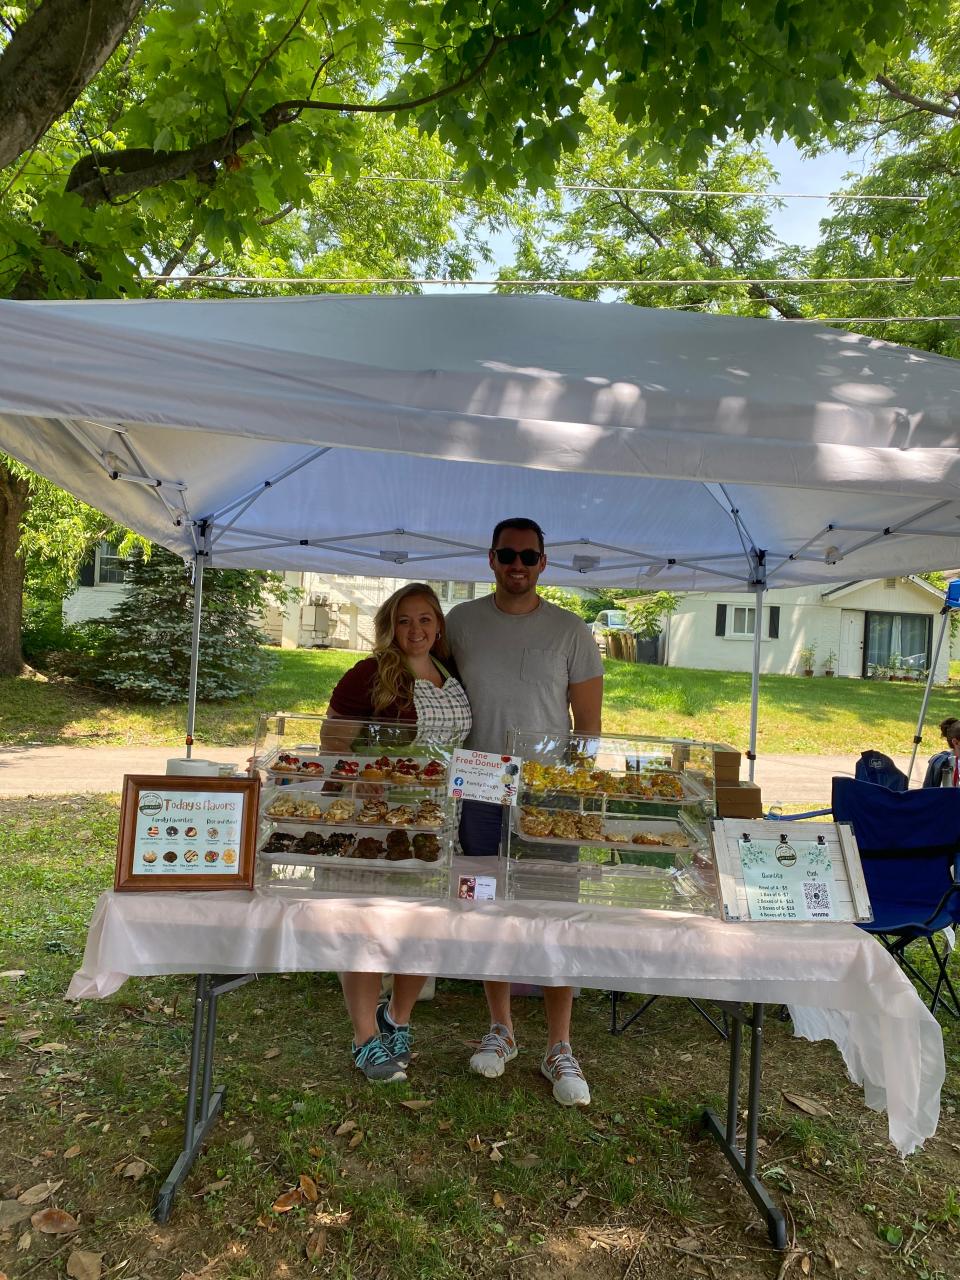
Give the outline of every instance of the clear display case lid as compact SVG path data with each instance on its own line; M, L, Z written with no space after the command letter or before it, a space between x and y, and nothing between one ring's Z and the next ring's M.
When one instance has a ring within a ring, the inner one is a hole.
M441 781L459 740L436 739L414 723L391 720L349 718L307 713L275 712L260 714L256 731L253 756L255 765L273 775L334 777L349 781L364 776L371 780L396 781Z

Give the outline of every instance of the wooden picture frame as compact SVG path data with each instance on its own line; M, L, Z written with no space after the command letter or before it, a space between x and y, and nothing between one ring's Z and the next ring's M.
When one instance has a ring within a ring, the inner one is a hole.
M260 783L259 777L226 777L186 775L124 775L114 885L116 891L164 892L253 889Z

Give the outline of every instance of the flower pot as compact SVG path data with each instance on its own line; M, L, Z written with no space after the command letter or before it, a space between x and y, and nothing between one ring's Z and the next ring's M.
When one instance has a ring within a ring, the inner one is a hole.
M812 668L808 668L803 671L804 676L811 677L815 674Z
M835 673L833 670L827 669L823 673L825 677L833 677Z

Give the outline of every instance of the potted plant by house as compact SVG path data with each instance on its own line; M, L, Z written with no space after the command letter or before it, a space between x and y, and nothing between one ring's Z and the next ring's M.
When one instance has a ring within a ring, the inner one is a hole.
M888 672L888 679L892 682L899 682L903 677L901 673L901 659L898 653L890 654Z
M805 646L801 647L799 651L799 663L804 675L811 678L814 674L815 643Z
M831 649L826 656L824 674L827 677L834 677L837 654Z

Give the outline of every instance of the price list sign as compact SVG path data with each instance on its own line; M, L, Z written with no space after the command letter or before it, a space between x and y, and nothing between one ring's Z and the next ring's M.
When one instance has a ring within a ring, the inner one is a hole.
M125 777L115 880L115 889L251 888L252 882L259 779L215 778L166 775L159 777Z
M802 826L770 820L744 820L730 818L714 820L710 829L723 916L727 921L802 923L863 922L874 918L852 829L847 824L803 822Z

